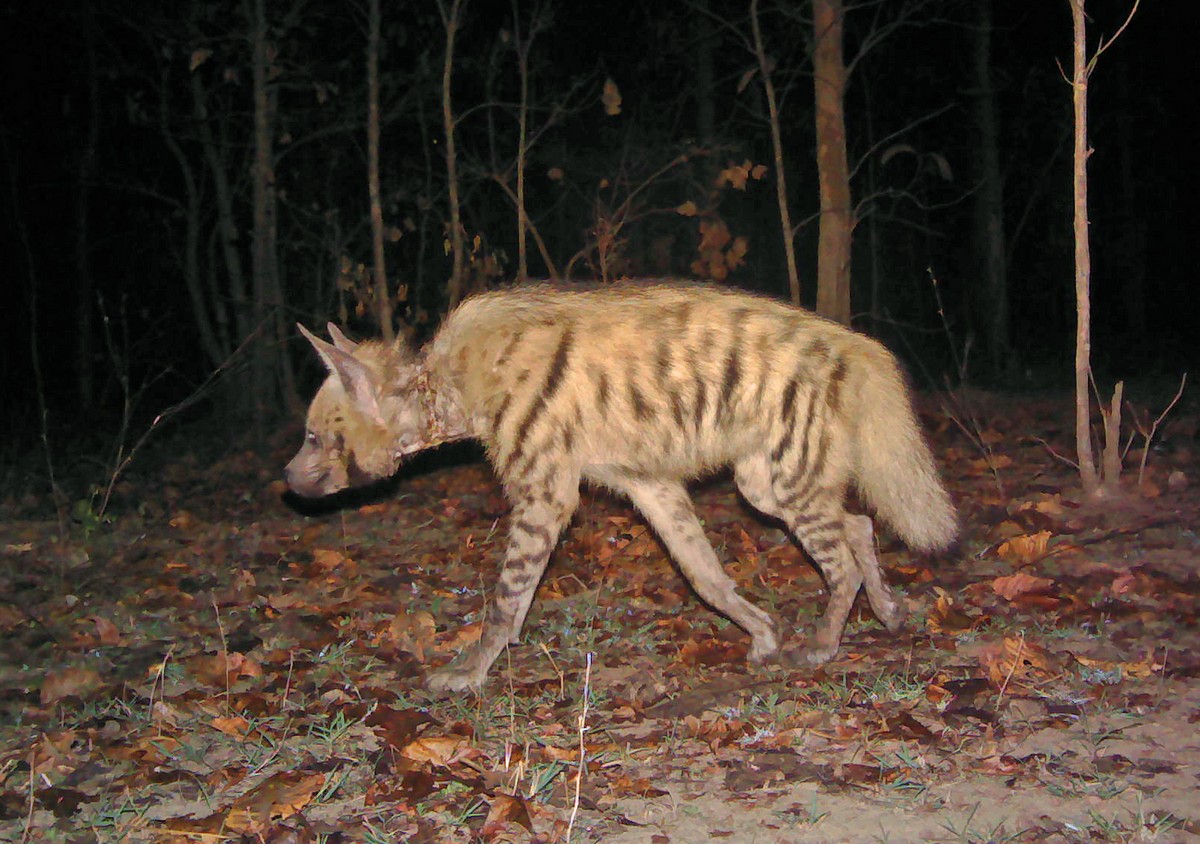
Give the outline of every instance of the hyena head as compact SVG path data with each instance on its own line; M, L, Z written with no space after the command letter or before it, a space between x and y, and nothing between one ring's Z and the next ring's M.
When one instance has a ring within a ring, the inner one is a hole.
M352 343L331 322L328 327L334 344L326 343L299 325L301 331L314 347L330 373L309 407L304 444L285 470L290 489L304 497L319 497L388 477L397 471L401 458L424 447L428 422L421 400L421 391L415 388L420 369L412 353L401 347L378 342Z

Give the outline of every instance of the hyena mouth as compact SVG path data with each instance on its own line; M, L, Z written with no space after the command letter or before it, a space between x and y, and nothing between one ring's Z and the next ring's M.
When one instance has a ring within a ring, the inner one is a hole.
M288 485L292 491L305 498L319 498L331 494L341 488L336 485L328 483L330 472L323 472L313 478L296 472L288 471L286 478Z

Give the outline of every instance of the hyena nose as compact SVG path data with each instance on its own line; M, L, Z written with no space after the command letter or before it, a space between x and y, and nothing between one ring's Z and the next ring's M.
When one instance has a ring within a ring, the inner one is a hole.
M303 470L293 461L286 466L284 474L286 481L290 489L297 494L307 497L312 497L315 493L310 482L309 483Z

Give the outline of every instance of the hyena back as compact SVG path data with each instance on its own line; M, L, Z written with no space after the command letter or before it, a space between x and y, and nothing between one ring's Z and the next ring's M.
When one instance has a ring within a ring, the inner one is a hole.
M830 600L806 654L816 664L834 656L859 586L864 586L875 614L890 630L899 627L905 613L881 577L869 518L847 513L843 506L850 484L900 536L917 551L947 548L956 533L955 514L916 421L901 372L891 354L877 342L800 309L752 295L702 286L654 284L576 292L537 287L482 294L460 305L421 353L378 343L352 344L332 326L333 346L305 332L332 373L310 406L306 443L287 468L293 490L312 497L393 473L404 456L452 439L481 440L512 505L505 561L479 642L454 665L432 674L428 685L437 689L478 688L504 645L516 640L549 556L577 505L581 480L601 485L627 496L652 526L701 598L751 634L750 661L765 661L779 651L779 633L772 617L739 595L702 530L684 485L689 478L731 465L738 489L753 507L782 521L819 567L827 583Z

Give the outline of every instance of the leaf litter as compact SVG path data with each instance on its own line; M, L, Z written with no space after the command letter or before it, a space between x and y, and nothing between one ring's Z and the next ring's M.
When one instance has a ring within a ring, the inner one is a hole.
M1014 431L1051 442L1062 439L1062 405L1031 402L1003 410L979 438L992 450L985 461L948 425L933 440L966 525L960 548L946 560L920 560L882 535L880 558L908 605L910 619L900 635L887 634L860 599L837 658L825 666L746 667L747 636L699 604L642 521L623 502L588 493L540 588L520 645L502 655L483 694L441 699L423 691L423 677L477 637L504 538L504 499L489 472L469 451L425 457L387 488L324 506L290 502L276 476L290 441L267 457L238 451L206 464L190 454L126 486L130 507L107 531L66 539L8 501L0 562L0 839L16 841L274 842L1071 841L1200 841L1200 647L1200 506L1193 453L1184 448L1150 455L1140 490L1104 509L1080 503L1071 473ZM801 645L825 602L821 579L778 527L748 514L725 477L694 489L707 532L743 591L784 619Z

